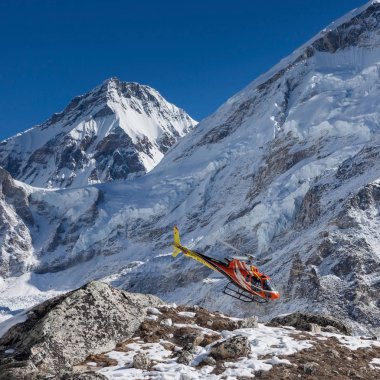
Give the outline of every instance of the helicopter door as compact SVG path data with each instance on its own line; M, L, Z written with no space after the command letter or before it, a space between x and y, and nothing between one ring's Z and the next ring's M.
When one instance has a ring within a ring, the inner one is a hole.
M250 283L251 288L257 288L261 287L261 283L260 282L255 276L248 274L247 274L245 278L245 280L249 285Z

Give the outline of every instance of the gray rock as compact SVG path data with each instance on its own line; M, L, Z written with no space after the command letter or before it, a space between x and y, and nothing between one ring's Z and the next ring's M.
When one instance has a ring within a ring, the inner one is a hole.
M15 351L11 358L0 359L0 374L5 369L11 369L10 373L30 371L32 367L34 372L41 376L53 373L64 373L71 369L73 365L81 362L90 354L97 354L112 350L118 342L130 338L146 316L146 309L150 306L160 306L163 302L154 296L129 293L113 288L106 284L99 282L92 282L79 289L47 301L33 308L28 314L28 319L24 322L13 326L0 340L0 350L4 350L11 346ZM20 363L25 363L25 370L18 368Z
M310 326L311 330L309 330L313 333L321 333L321 326L317 324L313 323L310 323Z
M193 359L193 355L190 351L186 350L184 350L180 352L177 359L177 362L181 364L189 365Z
M325 332L337 334L340 334L341 332L340 330L332 326L327 326L323 328L324 333Z
M320 202L321 190L320 186L314 186L306 193L296 216L296 225L300 228L304 228L314 223L319 217L321 212L320 207Z
M0 364L0 380L35 380L38 374L38 371L35 365L31 361L21 360L19 361L13 361L7 362L3 364ZM54 377L54 372L49 373Z
M147 370L151 365L151 361L145 353L142 352L136 353L133 358L133 367L137 369Z
M183 351L187 351L191 353L191 354L195 354L196 352L196 347L195 347L196 345L192 343L188 343L183 347Z
M258 326L258 317L254 316L250 316L252 317L248 317L241 320L236 321L237 325L237 328L257 328Z
M193 329L186 327L185 327L177 329L174 333L174 337L178 340L181 345L185 346L189 344L193 345L194 346L199 346L201 342L202 342L204 338L204 334L201 331Z
M107 380L107 377L97 372L89 371L85 372L76 374L66 374L59 378L55 378L52 380Z
M340 356L339 352L338 351L334 349L331 349L327 351L330 356L334 358L339 358Z
M235 336L225 340L214 345L211 349L210 355L211 355L216 359L230 359L248 356L251 352L251 348L247 337L241 336Z
M319 366L318 363L312 362L308 362L303 365L303 369L304 373L308 375L312 375L315 374L316 371L318 366Z
M226 369L226 368L223 362L222 361L218 361L212 373L217 374L215 375L219 375L223 373Z
M339 331L342 334L351 335L351 329L343 323L333 318L320 315L316 315L307 313L294 313L290 314L273 318L268 324L270 326L291 326L299 330L318 332L315 330L318 330L315 325L319 325L322 331L326 331L323 329L332 327Z
M212 356L208 356L202 360L202 363L206 365L213 366L215 366L217 362L216 361Z

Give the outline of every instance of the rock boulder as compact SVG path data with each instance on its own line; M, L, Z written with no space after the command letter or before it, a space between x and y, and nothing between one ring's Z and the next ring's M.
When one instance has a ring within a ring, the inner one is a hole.
M210 355L216 359L235 359L241 357L248 356L251 352L251 348L247 337L243 336L235 336L225 340L214 345L211 349Z
M306 313L300 313L299 312L290 314L276 317L271 320L267 325L276 327L279 326L291 326L299 330L314 332L320 331L316 325L320 326L320 330L323 331L331 332L331 329L334 329L334 332L340 333L346 335L351 335L352 333L351 329L343 323L333 318L325 316Z
M70 371L73 365L82 362L88 355L102 353L113 349L117 342L130 338L137 329L144 318L148 307L162 305L162 301L151 295L134 294L113 288L104 283L94 281L78 289L49 300L31 309L27 314L27 320L10 328L0 340L0 379L33 379L53 375L62 375ZM10 349L15 351L11 355L1 356L5 351Z

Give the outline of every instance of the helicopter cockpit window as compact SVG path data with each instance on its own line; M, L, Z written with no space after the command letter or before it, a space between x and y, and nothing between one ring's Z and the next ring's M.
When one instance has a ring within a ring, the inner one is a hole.
M270 280L263 280L263 289L267 291L273 291L273 288L270 282Z
M253 275L251 280L251 284L254 286L259 287L261 287L261 283L260 279L259 279L255 276Z

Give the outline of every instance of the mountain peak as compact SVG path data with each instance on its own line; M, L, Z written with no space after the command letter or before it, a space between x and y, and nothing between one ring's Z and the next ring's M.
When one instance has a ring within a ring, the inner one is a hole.
M111 77L105 80L103 83L120 83L119 77L118 79L116 76L112 76L114 77Z
M90 92L104 91L107 92L112 88L114 88L120 86L121 81L116 77L110 77L105 80L99 85L97 86L92 90Z
M92 90L83 95L75 97L62 112L55 114L43 124L3 142L0 154L0 165L4 166L15 178L39 187L58 187L79 186L118 179L124 179L131 175L141 174L152 170L162 158L166 151L181 137L190 131L197 124L185 111L168 102L155 90L150 87L133 82L124 82L115 77L111 77Z
M141 88L150 89L154 91L157 91L155 90L149 86L132 81L132 82L123 81L121 80L117 77L110 77L105 80L88 93L95 92L99 89L103 89L118 88L124 87L128 88L129 87Z

